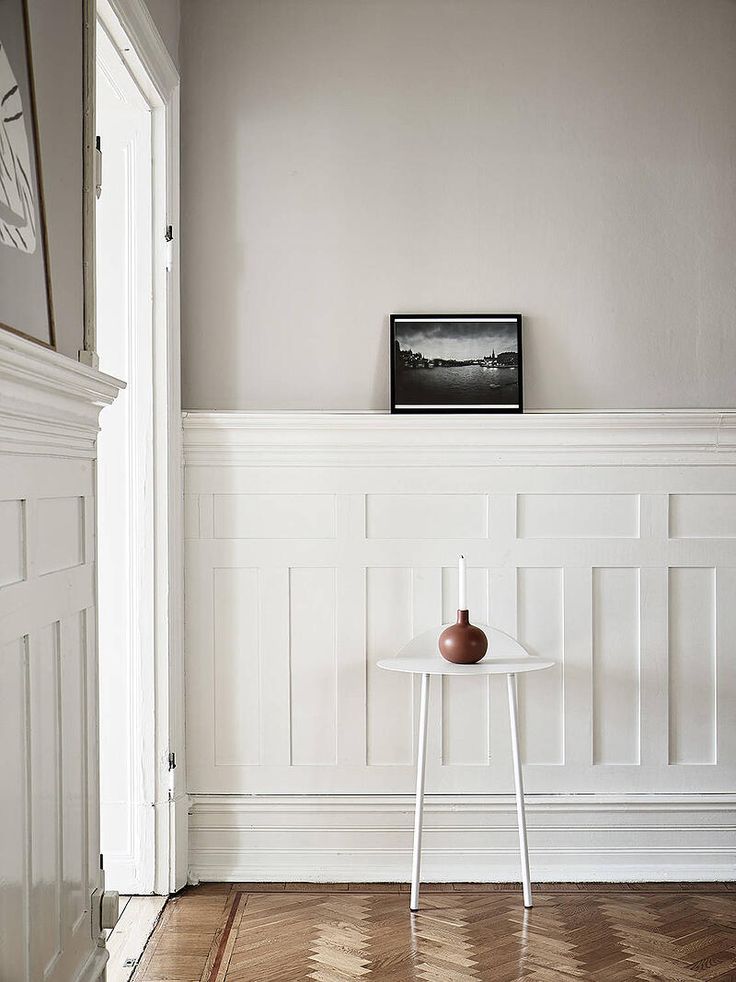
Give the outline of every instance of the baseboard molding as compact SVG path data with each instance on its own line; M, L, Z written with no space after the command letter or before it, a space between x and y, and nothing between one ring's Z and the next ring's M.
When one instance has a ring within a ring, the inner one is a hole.
M409 878L413 803L410 796L229 796L193 794L190 815L190 881L244 881L369 882L404 881ZM535 881L703 881L736 879L736 795L529 795L527 809L532 876ZM423 879L428 882L497 882L519 880L514 802L511 796L463 796L441 795L426 798Z

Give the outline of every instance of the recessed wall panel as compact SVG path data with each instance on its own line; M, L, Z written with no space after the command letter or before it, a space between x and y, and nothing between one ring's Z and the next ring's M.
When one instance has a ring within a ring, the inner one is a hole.
M372 765L388 765L411 764L413 760L413 684L411 675L377 669L376 662L380 659L393 657L412 637L412 620L411 569L388 567L374 567L366 570L367 739L367 764Z
M520 704L522 753L525 764L564 764L563 636L563 571L558 568L519 568L517 583L518 595L517 604L520 640L532 654L556 662L555 666L547 670L520 675L518 684Z
M29 637L30 677L30 767L33 807L31 823L31 854L33 858L31 884L31 925L33 936L31 977L41 979L62 948L61 929L62 853L63 843L61 789L61 720L59 710L60 665L57 623L38 630Z
M291 749L291 764L336 764L337 693L336 632L336 589L335 570L331 568L292 568L289 573Z
M640 687L639 570L630 568L598 568L593 570L593 763L598 764L638 764L640 755Z
M39 574L43 574L77 566L84 562L84 526L83 515L84 499L80 497L64 497L62 498L39 498L36 504L37 513L37 527L34 541L36 569Z
M449 493L445 494L367 494L366 499L366 533L368 538L386 539L483 538L487 535L487 496L480 494Z
M24 674L25 645L22 638L0 647L0 691L3 695L3 708L0 714L0 783L2 798L2 833L0 837L0 869L3 875L0 890L0 978L24 980L29 976L26 970L25 919L25 884L26 824L30 819L26 812L26 704Z
M214 685L215 765L246 765L260 763L260 642L259 579L258 570L251 568L220 569L213 570L214 655Z
M335 537L335 496L331 494L214 494L213 499L214 538L296 539L331 538Z
M481 677L442 677L442 764L447 765L486 765L489 759L489 679ZM467 599L471 620L477 623L486 623L488 619L489 579L488 570L483 568L469 568L467 572ZM443 624L456 621L458 605L458 569L454 566L442 569Z
M85 616L83 612L78 612L64 619L60 625L61 658L60 663L61 716L63 738L62 749L64 874L63 918L66 928L71 930L85 910L86 865L86 811L85 790L86 684L85 673L86 657Z
M542 493L538 494L519 494L517 501L518 538L630 538L639 536L639 499L637 494Z
M24 518L24 503L20 500L1 500L0 505L0 587L14 583L23 579L25 575Z
M669 679L669 764L715 764L716 747L715 604L715 570L711 568L696 568L674 567L669 570L668 607L669 638L668 655Z
M736 538L736 494L716 494L678 493L669 495L669 534L671 538Z

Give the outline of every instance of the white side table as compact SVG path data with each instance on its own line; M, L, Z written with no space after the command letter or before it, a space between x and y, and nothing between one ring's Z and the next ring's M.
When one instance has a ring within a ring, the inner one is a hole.
M488 654L479 662L473 665L457 665L444 660L438 651L438 636L447 625L435 627L414 638L393 658L377 662L379 668L422 675L418 740L415 816L410 910L415 913L419 908L419 894L423 807L427 733L427 717L430 676L489 675L505 674L507 679L512 751L522 875L524 907L531 908L532 900L527 842L522 772L519 744L516 687L516 674L550 668L555 663L530 655L522 645L508 634L487 625L478 624L488 637Z

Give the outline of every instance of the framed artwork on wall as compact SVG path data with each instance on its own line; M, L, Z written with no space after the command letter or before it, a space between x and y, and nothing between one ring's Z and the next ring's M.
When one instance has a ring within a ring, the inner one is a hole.
M519 413L523 411L522 360L522 316L517 314L391 314L390 319L391 366L391 413Z
M25 0L0 0L0 327L50 347L55 345L46 230L27 5Z

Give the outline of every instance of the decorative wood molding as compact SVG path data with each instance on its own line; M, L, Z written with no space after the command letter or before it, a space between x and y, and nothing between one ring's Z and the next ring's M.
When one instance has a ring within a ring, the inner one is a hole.
M69 456L93 457L100 409L112 402L125 383L19 337L2 332L0 336L0 452L47 454Z
M720 465L736 463L736 411L704 410L676 410L598 413L531 413L513 416L400 416L381 413L296 413L184 412L184 458L188 466L276 466L281 465L344 466L353 464L383 466L484 466L508 463L517 465L602 464L677 464Z
M293 879L311 881L407 881L411 859L411 830L413 799L409 796L236 796L194 795L190 819L190 874L192 881ZM527 799L531 861L535 881L709 880L733 878L736 795L529 795ZM513 796L430 795L425 800L425 880L443 882L462 880L493 882L519 879Z
M178 70L161 37L146 4L141 0L98 0L98 16L115 41L124 42L123 47L131 46L144 71L145 76L152 81L160 98L164 101L168 100L179 82ZM124 34L119 33L122 27Z

